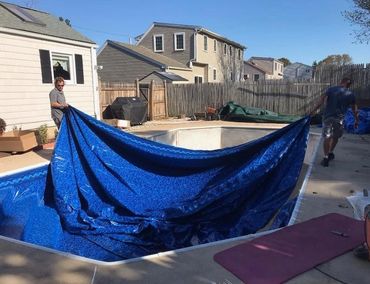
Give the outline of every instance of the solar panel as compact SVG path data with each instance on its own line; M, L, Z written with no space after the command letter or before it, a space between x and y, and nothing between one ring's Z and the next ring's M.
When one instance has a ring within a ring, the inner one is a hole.
M2 7L3 6L12 13L23 21L35 24L45 26L45 24L41 21L34 17L32 15L22 8L22 7L11 4L5 3L1 3Z

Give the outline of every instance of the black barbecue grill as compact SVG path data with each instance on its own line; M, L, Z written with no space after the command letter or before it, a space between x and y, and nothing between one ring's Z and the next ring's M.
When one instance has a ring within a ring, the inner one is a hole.
M131 125L141 124L147 121L148 110L148 106L147 101L139 97L117 97L114 101L110 106L113 115L115 119L129 120Z

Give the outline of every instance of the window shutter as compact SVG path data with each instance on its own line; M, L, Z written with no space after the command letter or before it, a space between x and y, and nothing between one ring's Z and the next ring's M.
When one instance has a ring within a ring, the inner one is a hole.
M48 50L41 50L41 49L39 50L41 66L42 78L42 82L45 83L52 83L52 76L51 69L50 54Z
M82 55L78 54L75 54L75 58L76 72L76 76L77 84L84 84L84 80L83 67Z

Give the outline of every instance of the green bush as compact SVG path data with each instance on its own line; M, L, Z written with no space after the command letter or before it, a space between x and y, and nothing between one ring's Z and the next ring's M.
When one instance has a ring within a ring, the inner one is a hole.
M47 132L48 134L48 129L47 124L44 124L37 128L36 133L37 140L39 144L46 144L48 141L48 137Z

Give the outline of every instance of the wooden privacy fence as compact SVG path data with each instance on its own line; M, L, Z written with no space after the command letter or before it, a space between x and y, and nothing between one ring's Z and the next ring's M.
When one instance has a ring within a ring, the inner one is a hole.
M168 112L166 94L166 84L160 85L156 85L153 80L150 84L140 84L137 79L134 84L120 83L114 82L114 83L99 81L100 97L100 109L101 117L104 118L104 112L108 106L112 104L117 97L140 97L148 102L148 119L153 120L160 119L168 117Z
M242 106L255 107L262 108L282 114L303 115L311 112L320 97L329 85L328 83L296 82L292 82L284 80L265 80L267 81L250 82L252 81L223 83L188 84L176 85L168 85L167 90L168 108L169 116L177 116L183 114L189 116L195 113L205 111L206 107L220 108L228 102L231 101Z
M331 85L336 85L340 82L343 77L349 77L353 82L351 88L355 93L357 99L362 100L366 100L370 101L370 63L365 64L354 64L338 66L330 65L325 65L315 68L314 73L314 82L328 83Z

